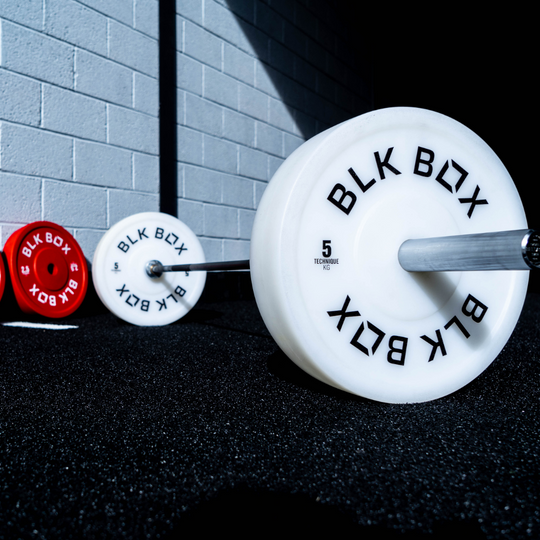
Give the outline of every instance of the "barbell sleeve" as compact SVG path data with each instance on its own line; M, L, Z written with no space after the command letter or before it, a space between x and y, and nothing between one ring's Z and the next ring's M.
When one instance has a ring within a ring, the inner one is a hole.
M403 269L410 272L511 270L529 270L533 268L540 268L540 236L538 232L531 229L518 230L420 239L411 239L404 242L400 247L398 253L398 260Z

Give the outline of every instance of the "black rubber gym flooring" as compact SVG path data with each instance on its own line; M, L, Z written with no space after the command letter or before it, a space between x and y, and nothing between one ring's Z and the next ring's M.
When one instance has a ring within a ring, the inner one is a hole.
M530 293L515 332L500 356L484 374L457 393L433 402L411 405L391 405L372 402L333 389L305 375L281 353L266 329L248 292L228 295L230 284L215 282L216 297L206 293L194 310L174 325L152 328L131 327L99 307L83 309L67 320L30 320L77 327L61 330L0 326L1 433L0 438L0 538L91 538L195 538L209 532L250 539L264 535L346 538L454 538L463 533L472 538L536 538L540 536L540 406L540 294ZM6 310L2 302L2 321L23 316Z

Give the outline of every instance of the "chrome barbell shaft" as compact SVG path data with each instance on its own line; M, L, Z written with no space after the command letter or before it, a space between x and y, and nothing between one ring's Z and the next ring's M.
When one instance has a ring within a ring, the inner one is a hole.
M540 268L540 233L531 229L520 230L406 240L398 249L398 260L403 269L410 272L475 271L498 270L529 270L533 268ZM150 277L159 277L165 272L250 270L250 260L227 261L191 264L163 265L157 260L147 262L146 271Z
M473 271L498 270L529 270L533 268L540 268L540 234L536 231L529 229L495 232L477 234L407 240L400 247L398 253L398 259L402 268L410 272Z
M179 272L202 271L219 271L242 270L249 270L250 266L250 260L226 261L188 264L172 265L162 265L159 261L153 260L147 263L146 268L147 274L151 277L160 277L165 272Z

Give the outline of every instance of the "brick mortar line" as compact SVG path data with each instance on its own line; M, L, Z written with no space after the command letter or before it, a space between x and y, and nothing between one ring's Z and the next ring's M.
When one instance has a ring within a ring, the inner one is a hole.
M94 139L90 139L75 135L72 135L44 128L40 126L34 126L0 118L0 125L5 123L9 125L20 126L32 130L36 130L42 133L52 134L58 136L69 139L73 142L78 141L87 142L114 148L148 156L159 158L159 148L157 154L155 154L145 151L123 146L105 141ZM5 169L0 169L0 172L12 172ZM26 176L22 173L16 173L21 175ZM149 117L153 119L157 117Z
M304 138L298 134L294 132L270 123L253 116L241 111L220 105L222 107L226 108L231 111L239 113L250 119L263 123L277 130L297 137ZM217 139L224 140L228 142L234 142L234 144L238 144L247 148L255 148L247 146L241 143L234 141L230 141L229 139L225 139L224 136L218 136L201 130L191 126L187 124L182 124L176 123L177 127L184 127L193 131L204 134ZM297 124L296 120L293 120L295 124ZM275 155L278 157L283 157L279 156Z
M252 208L246 207L236 206L226 203L217 203L188 198L186 197L179 197L176 199L189 202L197 203L203 206L213 207L218 208L228 208L236 210L248 211L256 213L256 208Z
M0 67L0 72L6 72L39 84L43 86L46 85L78 95L86 97L93 100L98 101L107 105L112 105L125 110L139 113L149 117L159 119L159 113L155 116L140 109L138 109L132 106L127 106L113 101L109 101L78 89L59 85L47 80L36 77L1 66ZM132 80L132 102L134 99L134 84ZM132 70L132 76L136 73L144 75L143 73ZM159 79L145 75L159 83ZM76 74L74 68L74 77Z
M109 56L104 56L104 55L75 43L69 41L65 41L53 35L48 34L45 30L41 31L11 20L1 17L0 18L0 22L5 21L18 27L29 31L39 36L43 36L63 45L72 48L73 52L79 49L132 70L155 80L159 80L159 64L157 56L159 55L159 39L150 37L145 34L141 34L157 44L158 48L156 58L156 66L158 66L158 72L156 76L151 75L133 66L131 66ZM107 54L109 55L110 51L109 47L110 43L110 36L109 25L107 31ZM136 31L135 29L131 28L132 30ZM124 24L128 29L128 26Z
M236 17L243 20L252 27L262 33L270 40L274 41L282 46L294 55L306 61L311 66L315 68L319 71L318 67L308 58L307 53L303 55L292 49L283 41L277 39L263 30L257 25L243 19L232 10L224 8ZM238 46L238 44L230 41L223 36L214 32L206 26L185 17L181 14L177 12L176 14L181 17L182 22L188 21L195 26L207 32L211 35L232 46L250 56L261 61L258 56L252 54L251 51L247 51ZM355 67L342 60L335 52L320 46L334 58L342 62L352 71L356 71ZM296 30L313 42L318 43L316 39L311 36L298 27L294 21L290 21ZM288 20L276 11L272 10L285 20ZM324 69L324 73L329 75L328 69ZM177 52L181 52L185 54L183 50L176 49ZM185 32L183 32L183 42L185 39ZM343 40L345 44L349 44L347 40ZM321 20L317 15L317 21ZM273 9L269 5L268 9ZM246 39L249 40L246 35Z
M242 174L239 172L233 173L209 167L210 166L202 166L185 161L177 160L177 164L199 167L200 169L205 170L238 178L238 179L254 181L255 182L259 182L262 184L268 184L270 179L266 180L262 180L259 178ZM237 166L239 163L238 156L237 158ZM284 161L286 158L281 157L283 158L279 158ZM260 152L266 155L268 155L264 152ZM182 196L177 198L183 198Z
M67 184L75 186L93 188L100 190L108 190L117 191L123 193L138 194L142 195L155 196L159 195L159 192L143 191L139 189L127 188L121 188L99 184L87 183L74 180L68 180L45 176L43 175L35 175L23 173L2 169L0 172L0 180L3 175L15 176L22 180L22 179L26 178L34 180L39 180L42 182L41 193L45 192L43 188L45 182L54 182L62 184Z
M183 51L176 50L176 53L179 53L192 60L198 63L202 66L207 67L225 75L245 85L260 91L265 94L275 98L272 94L268 94L267 92L260 88L234 76L222 69L218 69L214 66L195 57ZM301 78L292 77L288 74L256 56L251 55L246 51L238 47L234 47L238 50L248 55L255 60L275 71L292 82L300 84L304 88L313 91L316 95L320 96L322 95L313 90L313 88L303 83ZM315 70L317 74L321 73L330 79L335 84L347 90L351 91L349 87L332 76L326 71L321 71L318 67L310 63L308 64ZM365 97L360 93L355 93L356 96ZM335 100L330 101L326 98L322 98L332 103L336 103ZM297 57L301 58L298 54L292 53ZM350 67L351 73L356 71ZM225 39L222 41L228 43ZM268 75L271 80L271 75Z
M223 175L233 178L246 178L243 176L239 175L239 173L233 173L224 171L217 169L213 169L206 166L191 163L183 161L176 161L181 164L189 166L202 171L208 171L217 172ZM248 177L251 180L260 182L262 184L267 184L267 181ZM284 160L287 158L281 157L279 158ZM263 151L262 153L266 155Z
M189 129L195 132L212 137L218 140L222 140L237 146L263 153L268 156L280 159L284 159L288 157L283 154L277 154L268 150L264 150L255 146L250 146L229 138L226 135L218 136L202 131L187 124L177 124L177 126ZM278 131L282 134L290 135L299 139L303 142L306 142L305 138L295 133L289 132L270 124L261 121L261 122ZM192 164L194 167L207 168L201 165L196 164ZM249 120L254 118L246 115L245 115ZM178 161L182 163L190 163L183 161Z
M100 11L94 7L78 1L74 0L74 3L88 10L104 17L108 20L111 20L120 24L144 36L152 39L158 41L160 36L155 37L135 27L135 9L133 10L132 17L132 25L130 25L112 15ZM44 34L51 37L50 34L46 33L45 26L45 19L47 11L45 8L42 8L42 28L38 30L6 16L1 16L0 20L5 20L9 22ZM158 13L157 19L159 20L159 1L156 1ZM135 2L131 5L135 6Z
M243 80L233 76L226 72L222 71L187 54L181 53L188 58L195 61L205 68L209 68L237 82L257 91L264 95L282 103L285 105L311 117L308 109L301 109L253 84L249 84ZM303 83L299 79L291 78L289 75L279 72L283 76L290 80L289 81L299 84L303 89L312 91L315 96L329 103L345 113L350 115L350 111L340 105L341 102L334 98L330 99ZM190 90L177 86L176 89L182 91L209 101L234 111L239 111L221 103L210 99L204 96L204 74L202 80L203 90L203 94L198 94ZM355 93L342 83L335 81L335 84L348 91L354 96L363 99L369 99L361 93ZM268 63L258 60L263 64L273 69ZM272 79L271 75L267 76Z

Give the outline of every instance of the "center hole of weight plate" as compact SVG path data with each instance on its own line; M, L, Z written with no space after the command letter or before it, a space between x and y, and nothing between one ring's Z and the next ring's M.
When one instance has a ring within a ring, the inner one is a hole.
M457 234L459 230L451 213L434 199L423 196L419 190L415 190L415 197L396 188L397 194L385 198L378 204L374 204L365 215L359 227L356 242L357 278L362 287L364 297L370 297L372 302L395 319L408 320L418 320L429 316L441 309L453 295L460 279L460 272L442 273L434 277L409 273L402 269L398 262L397 253L402 242L409 238Z
M34 276L42 290L47 291L57 291L65 286L69 278L69 267L62 251L54 248L45 247L36 254L34 261Z

